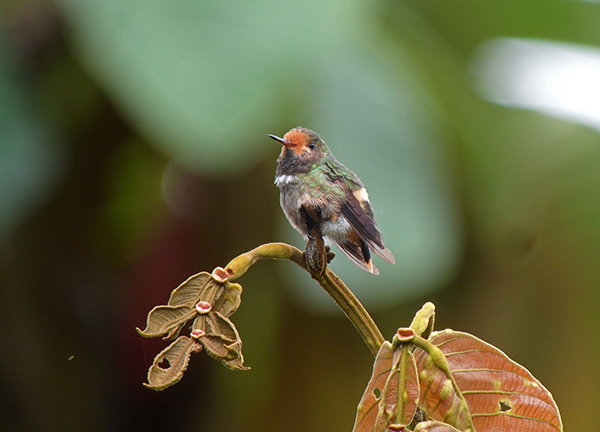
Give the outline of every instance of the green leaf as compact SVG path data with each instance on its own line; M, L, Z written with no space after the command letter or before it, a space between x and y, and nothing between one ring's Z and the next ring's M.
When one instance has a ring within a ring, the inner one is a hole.
M410 327L414 332L415 335L420 336L426 339L429 337L433 330L435 321L435 307L433 303L427 302L416 314L410 326Z
M184 372L187 368L191 352L202 348L196 344L194 339L191 339L185 336L181 336L168 347L156 356L153 363L148 372L148 384L143 384L150 389L160 391L178 382L182 377Z

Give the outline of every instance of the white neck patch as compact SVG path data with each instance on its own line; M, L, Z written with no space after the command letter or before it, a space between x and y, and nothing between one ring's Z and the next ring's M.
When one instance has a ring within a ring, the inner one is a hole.
M283 186L281 185L286 185L296 180L296 176L294 175L280 175L275 178L275 184L279 187Z

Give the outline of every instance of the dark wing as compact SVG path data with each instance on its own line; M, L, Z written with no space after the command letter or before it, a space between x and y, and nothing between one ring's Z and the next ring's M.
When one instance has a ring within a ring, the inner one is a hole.
M368 202L364 202L364 207L352 191L348 191L346 201L341 208L342 213L361 239L378 255L390 264L395 264L395 259L390 250L385 247L382 236L375 223L372 210Z
M389 249L385 248L382 236L376 226L372 209L368 201L363 203L353 194L352 189L359 190L365 187L353 172L331 157L331 160L326 163L327 173L332 181L345 189L347 200L341 207L341 212L353 229L357 238L351 240L349 239L343 244L336 243L348 258L360 267L375 274L380 273L372 263L369 247L383 259L391 264L395 264L395 258Z

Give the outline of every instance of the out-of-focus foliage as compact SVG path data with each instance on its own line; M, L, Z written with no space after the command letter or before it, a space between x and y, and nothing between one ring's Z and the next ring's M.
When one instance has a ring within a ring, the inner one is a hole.
M264 139L267 132L283 134L280 124L288 120L310 126L328 141L339 159L357 172L370 190L387 243L397 257L397 265L375 280L366 275L356 275L356 289L369 305L379 305L431 290L448 280L455 272L461 252L461 232L450 188L445 183L449 171L439 141L443 139L439 116L432 109L436 102L418 78L409 52L391 43L366 16L376 17L378 5L353 1L296 3L265 0L252 5L224 2L181 1L169 4L151 3L142 8L134 1L59 1L69 21L72 41L84 64L106 89L136 127L170 155L192 169L212 175L232 175L261 157L274 144ZM295 295L310 307L333 310L330 300L308 280L294 278ZM347 261L337 260L333 268L342 268L342 275L355 273Z
M434 0L212 2L208 1L136 2L129 0L3 0L0 5L0 321L5 338L0 353L8 362L0 377L0 416L4 428L16 430L167 429L196 430L348 430L373 360L344 318L317 315L328 306L316 287L282 262L275 281L270 263L260 263L244 282L246 307L236 313L236 326L244 337L244 356L253 369L243 374L228 374L201 360L192 359L183 383L157 395L141 387L153 354L161 349L148 339L141 347L135 330L153 305L163 304L171 290L192 274L224 264L233 255L287 235L300 247L303 241L289 229L277 203L279 191L272 185L278 148L265 136L302 125L319 132L339 160L355 171L367 186L385 242L397 257L396 267L381 263L381 277L370 277L337 256L331 266L365 303L388 337L425 300L435 301L445 326L479 335L525 366L554 394L567 430L581 430L600 421L600 313L600 136L598 132L598 84L592 79L598 68L600 2L572 0L448 1ZM178 406L197 407L178 417ZM567 339L571 349L558 348Z
M370 8L353 0L330 2L309 1L301 2L262 0L249 4L243 1L220 2L187 0L172 2L150 2L143 5L131 0L60 0L58 4L68 20L71 39L80 58L140 132L187 166L219 175L234 173L263 157L267 148L264 142L265 131L300 110L292 105L302 103L302 91L323 62L356 30L356 15Z
M41 116L35 105L35 95L31 95L31 89L26 88L26 83L19 75L18 65L7 51L6 36L0 32L0 212L0 237L14 229L30 211L46 199L53 192L64 164L65 155L62 147L58 145L56 132Z

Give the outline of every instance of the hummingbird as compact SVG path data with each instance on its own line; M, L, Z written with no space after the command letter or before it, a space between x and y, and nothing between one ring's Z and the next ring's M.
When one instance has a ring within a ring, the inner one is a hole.
M365 187L356 175L337 160L321 137L311 130L303 127L296 127L287 132L283 138L269 134L268 136L284 145L278 160L275 183L280 189L280 204L287 218L293 227L307 239L312 238L315 228L321 233L326 242L335 244L356 266L377 276L379 271L372 261L371 250L390 264L395 264L395 259L391 251L385 247L381 232L377 228L372 207Z

